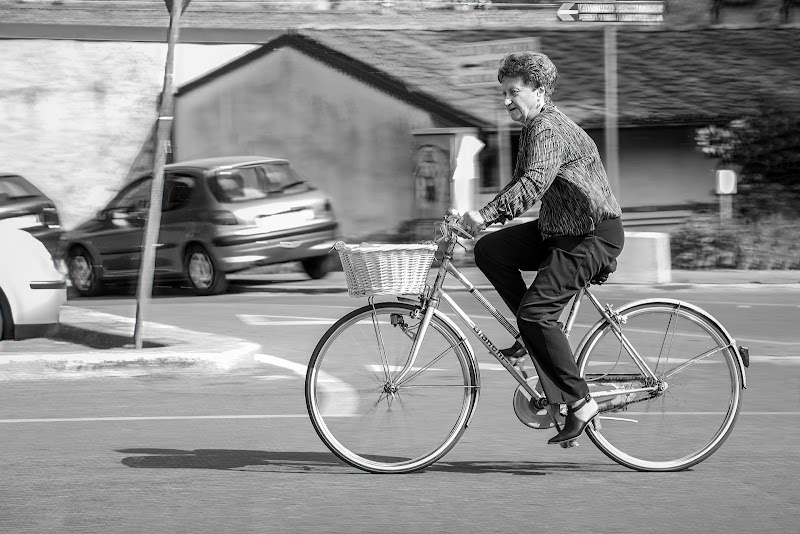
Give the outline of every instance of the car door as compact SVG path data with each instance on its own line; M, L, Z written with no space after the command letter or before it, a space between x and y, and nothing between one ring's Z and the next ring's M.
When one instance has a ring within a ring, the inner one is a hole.
M152 179L149 175L126 186L100 215L102 223L100 228L93 235L91 241L100 255L106 277L135 275L139 268L145 225L150 202Z
M190 223L190 212L193 194L197 182L195 178L188 174L182 173L168 173L165 178L165 188L156 260L156 273L161 274L180 273L183 269L183 252L184 246L191 232Z

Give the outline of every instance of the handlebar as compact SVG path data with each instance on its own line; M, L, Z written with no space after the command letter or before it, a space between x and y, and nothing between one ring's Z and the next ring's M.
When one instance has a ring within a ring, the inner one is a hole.
M458 224L460 217L459 212L454 208L449 208L446 213L442 222L438 224L443 239L450 241L456 241L458 237L466 239L473 240L475 237L468 232Z

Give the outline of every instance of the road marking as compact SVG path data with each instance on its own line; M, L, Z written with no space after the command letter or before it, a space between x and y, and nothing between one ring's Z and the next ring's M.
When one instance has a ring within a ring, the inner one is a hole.
M762 356L759 355L755 356L750 356L750 362L766 363L779 364L777 365L786 364L796 365L800 364L800 356Z
M321 400L319 411L326 416L349 416L356 413L358 406L358 397L354 388L344 381L326 372L320 372L317 378L317 383L322 391ZM307 372L307 365L300 364L275 356L263 354L255 354L254 360L287 369L304 378Z
M297 317L281 315L259 315L237 314L236 317L249 326L287 326L310 325L326 325L333 324L336 320L325 318Z
M384 369L383 365L375 364L364 365L369 371L377 373L381 373ZM403 370L404 366L399 366L390 365L388 368L390 372L398 372ZM445 370L440 368L428 368L427 371L440 371ZM423 368L417 367L411 367L410 372L414 372L419 370Z
M280 375L267 375L263 376L255 376L252 378L265 381L276 380L283 380L287 379L292 380L296 380L297 378L296 376Z
M104 422L145 421L176 420L198 420L221 419L269 419L292 418L307 418L308 414L257 414L255 415L207 415L185 416L141 416L107 417L87 417L65 418L10 419L0 419L0 423L6 424L17 423L49 423L72 422Z
M505 367L498 363L489 363L479 362L478 364L480 371L506 371Z
M15 419L0 419L0 424L17 424L89 422L125 422L148 421L197 420L241 420L264 419L291 419L308 418L308 414L246 414L244 415L206 415L184 416L136 416L114 417L84 417L62 418L37 418ZM800 416L800 411L788 412L764 411L743 411L738 415L769 416ZM725 412L666 412L658 415L720 415ZM621 413L628 415L654 415L654 412L638 412L626 411ZM344 417L353 414L325 414L329 416Z

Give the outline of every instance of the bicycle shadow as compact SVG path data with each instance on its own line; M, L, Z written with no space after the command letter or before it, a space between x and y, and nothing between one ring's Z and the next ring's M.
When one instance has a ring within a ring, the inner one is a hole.
M116 453L131 454L120 461L123 465L133 468L166 469L205 469L318 474L368 474L342 462L331 453L326 452L272 451L216 449L199 449L191 450L144 448L117 449ZM529 476L542 476L556 472L614 472L627 471L614 464L559 462L503 461L460 461L450 462L442 460L418 473L433 472L475 474L505 474Z

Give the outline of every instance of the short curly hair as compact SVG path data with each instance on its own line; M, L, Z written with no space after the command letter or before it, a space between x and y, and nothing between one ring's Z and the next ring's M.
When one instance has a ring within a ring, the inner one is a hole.
M498 71L498 79L502 84L503 77L519 77L527 84L535 88L542 87L547 97L552 96L558 77L558 71L550 59L544 54L536 52L515 52L507 55L502 59Z

